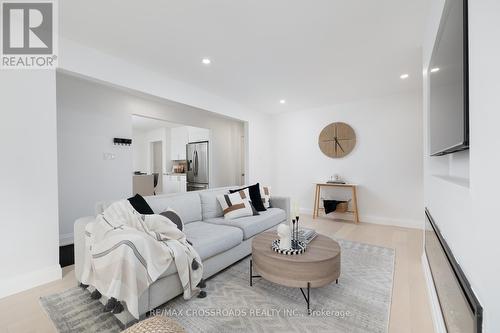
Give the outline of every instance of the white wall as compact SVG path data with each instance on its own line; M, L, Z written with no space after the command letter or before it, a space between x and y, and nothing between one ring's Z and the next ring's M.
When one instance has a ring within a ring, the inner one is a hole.
M73 223L77 218L94 214L95 202L123 198L132 195L132 175L138 166L133 160L133 147L114 146L112 142L113 137L132 138L132 115L140 115L171 122L208 128L210 132L211 164L211 186L216 187L238 184L240 180L240 138L244 133L243 123L202 110L184 105L127 91L65 74L57 73L57 100L59 156L59 181L60 233L62 243L72 243ZM151 141L166 139L166 130L144 133L142 142L147 145ZM103 160L103 153L115 154L115 160ZM150 171L149 155L146 151L146 172Z
M484 321L485 332L500 332L500 321L498 317L500 310L500 289L498 284L500 273L500 250L498 239L500 232L498 201L498 185L500 185L500 158L499 154L500 142L499 132L500 116L500 82L498 76L500 72L500 45L499 41L500 31L500 2L496 0L484 0L482 1L469 1L470 33L470 125L471 144L470 161L471 193L473 200L473 213L474 219L466 221L469 235L468 242L461 243L460 253L466 261L466 269L470 274L471 282L476 290L485 310Z
M0 173L0 220L2 224L0 235L0 298L19 291L57 279L61 277L61 269L58 262L58 252L57 159L56 122L56 92L54 71L42 70L5 70L0 73L0 150L1 154Z
M132 142L133 164L133 171L140 171L148 174L149 169L148 162L149 155L148 154L148 144L145 137L146 136L146 132L138 130L133 128L132 131Z
M411 94L397 95L322 108L278 115L274 118L274 148L277 153L273 169L274 183L273 192L291 195L294 200L298 200L303 211L311 213L314 199L314 182L327 180L334 174L339 174L348 181L359 184L358 201L361 220L367 222L417 227L421 225L423 206L422 165L422 124L420 91ZM332 159L324 155L318 147L318 135L327 124L337 121L345 122L353 127L357 136L356 148L347 156L339 159ZM331 194L331 198L347 198L348 193L337 190Z
M500 249L497 245L500 228L498 221L498 192L500 161L497 151L500 144L497 125L500 121L500 84L498 80L500 51L500 45L496 42L500 33L500 2L493 0L469 2L469 24L470 122L470 152L464 152L441 157L428 157L428 132L425 133L424 155L425 203L462 268L484 308L484 332L500 332L500 322L496 317L500 310L500 289L497 284L500 271L497 259L500 255ZM444 4L442 0L433 2L424 45L423 62L425 71L428 66ZM428 123L428 79L424 74L424 122Z
M132 138L131 117L127 110L127 102L121 98L122 94L113 90L103 92L97 87L81 85L80 81L68 79L63 75L57 74L57 114L59 189L59 219L61 244L73 243L73 224L77 218L93 214L95 205L99 201L126 197L132 193L132 148L128 146L113 145L113 137L126 138ZM113 154L115 159L105 159L103 154Z

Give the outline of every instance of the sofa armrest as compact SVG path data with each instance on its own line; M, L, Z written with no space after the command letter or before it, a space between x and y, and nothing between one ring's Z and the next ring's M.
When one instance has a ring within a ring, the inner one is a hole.
M86 226L90 223L95 222L96 218L92 216L90 217L84 217L76 220L74 226L74 248L75 270L75 274L77 281L81 281L81 277L83 265L85 257L85 230Z
M95 214L98 215L103 213L105 209L109 207L112 203L118 201L116 200L114 201L103 201L97 202L94 208L95 210Z
M286 217L287 221L290 221L290 198L288 197L276 196L272 196L270 199L270 203L271 207L283 209L286 213Z

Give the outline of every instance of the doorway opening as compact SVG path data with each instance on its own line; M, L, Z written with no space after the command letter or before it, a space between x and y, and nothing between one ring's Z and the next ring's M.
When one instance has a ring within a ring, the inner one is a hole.
M132 115L132 145L134 180L134 193L145 193L162 194L200 190L218 187L241 185L245 183L246 155L245 126L243 122L221 117L208 116L200 111L200 117L196 120L207 127L198 127L196 123L184 123L157 119L141 115Z

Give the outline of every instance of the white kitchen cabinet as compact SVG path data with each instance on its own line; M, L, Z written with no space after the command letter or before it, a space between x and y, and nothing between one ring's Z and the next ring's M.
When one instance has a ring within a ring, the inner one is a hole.
M182 126L180 127L175 127L171 129L171 160L186 160L186 146L189 140L188 127L186 126Z
M186 176L184 175L165 175L164 177L163 188L163 192L164 194L169 193L175 193L186 192L187 186Z
M163 192L161 192L165 194L170 193L176 193L177 191L177 182L174 181L171 175L164 175L163 178Z
M191 142L209 141L209 130L205 128L201 128L189 126L181 126L179 127L175 127L171 129L171 149L170 160L186 160L186 145Z
M209 129L203 128L193 127L189 127L188 130L188 141L191 142L209 141Z
M181 193L187 192L187 179L185 175L183 176L178 176L179 178L179 192L183 192Z

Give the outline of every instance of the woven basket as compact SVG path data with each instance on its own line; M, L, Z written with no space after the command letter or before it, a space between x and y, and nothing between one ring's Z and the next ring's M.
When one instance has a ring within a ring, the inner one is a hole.
M187 333L182 326L174 320L170 318L161 315L157 315L144 320L139 322L122 332L123 333Z
M338 213L343 213L347 212L348 208L348 202L341 202L343 203L339 203L336 208L335 212Z

